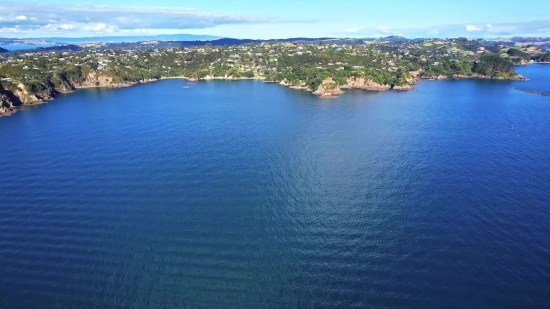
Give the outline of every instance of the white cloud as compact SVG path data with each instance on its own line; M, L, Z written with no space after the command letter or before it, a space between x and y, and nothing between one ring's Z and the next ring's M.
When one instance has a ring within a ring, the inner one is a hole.
M98 24L91 26L86 26L84 29L85 31L97 33L107 33L107 34L116 32L118 29L118 27L113 25L108 26L107 24L102 23L98 23Z
M347 28L349 29L345 29L344 32L349 33L358 33L362 30L359 28Z
M60 32L67 31L71 31L78 30L78 27L75 26L70 24L53 24L55 25L50 24L46 26L43 28L50 30L54 30Z
M125 31L129 33L144 34L149 34L156 33L155 31L147 29L130 29Z
M86 26L85 29L87 31L102 31L108 26L105 24L101 23L93 26Z
M466 31L471 32L478 31L482 31L483 29L484 28L479 26L473 25L466 25Z
M491 23L439 25L427 27L407 28L380 27L360 29L354 28L352 33L348 28L342 32L343 35L352 34L356 37L376 37L394 35L400 35L410 37L423 37L436 35L440 37L456 37L467 36L483 37L510 36L550 36L550 20L540 20L536 21L509 23Z
M32 33L38 30L50 29L54 31L80 29L89 32L107 33L126 32L136 29L146 29L150 31L156 29L172 29L176 30L189 29L201 29L215 27L221 25L267 23L274 23L276 20L254 16L205 12L183 7L153 7L121 6L86 4L51 4L6 1L0 0L2 4L0 8L0 16L4 17L0 22L0 29L16 28L18 32L27 32ZM66 26L71 24L73 28Z

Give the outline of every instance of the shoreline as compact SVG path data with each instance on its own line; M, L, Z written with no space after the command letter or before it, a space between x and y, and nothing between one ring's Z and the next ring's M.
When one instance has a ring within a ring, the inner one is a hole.
M512 78L506 78L492 77L480 75L474 75L470 76L462 75L455 75L451 77L444 76L440 75L441 76L427 78L425 77L421 77L418 79L423 80L459 80L472 79L487 80L508 81L529 81L530 79L521 75L518 74L516 77Z
M291 85L284 82L270 81L266 81L264 77L242 77L237 78L231 77L208 77L199 79L182 76L162 77L155 79L150 79L136 82L124 83L119 83L107 85L87 86L76 86L71 90L59 92L51 98L43 99L27 103L23 103L19 106L8 109L0 110L0 117L12 115L18 111L22 110L27 106L41 105L49 102L55 100L56 96L60 94L67 94L75 92L82 89L113 89L126 88L138 85L156 82L164 80L179 79L185 80L192 83L196 82L218 80L232 81L251 80L259 80L265 83L276 83L290 89L306 91L321 98L330 99L335 99L346 92L341 89L347 89L368 91L381 92L393 91L398 92L413 91L417 89L411 86L417 84L424 80L451 80L474 79L487 79L503 81L528 81L528 78L518 75L518 79L511 79L476 76L454 76L451 78L444 76L439 76L435 78L417 78L407 86L398 86L380 85L384 87L356 87L348 85L343 85L338 87L336 93L313 91L306 87L296 86ZM512 87L517 90L524 92L533 93L545 96L550 96L550 94L548 94L533 90L528 90Z

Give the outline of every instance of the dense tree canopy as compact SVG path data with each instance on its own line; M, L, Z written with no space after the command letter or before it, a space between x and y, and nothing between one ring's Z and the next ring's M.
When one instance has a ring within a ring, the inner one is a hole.
M475 63L472 70L475 73L484 75L492 77L505 77L514 74L514 67L512 62L504 58L494 55L484 55L477 61Z

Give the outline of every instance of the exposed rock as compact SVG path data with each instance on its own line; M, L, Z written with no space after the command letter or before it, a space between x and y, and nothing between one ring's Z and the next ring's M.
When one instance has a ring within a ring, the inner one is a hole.
M362 77L349 77L346 81L346 85L342 85L342 88L355 89L360 89L374 91L387 91L391 89L391 85L383 85L375 82L369 79Z
M99 74L95 72L90 72L85 78L83 82L75 86L78 88L102 87L115 87L121 84L114 84L112 78Z
M407 91L416 90L413 86L409 85L405 85L401 86L395 86L391 89L398 91Z
M514 79L513 77L513 80L524 81L529 81L530 79L524 76L518 74Z
M309 90L309 88L308 88L306 83L304 81L300 81L299 85L293 85L288 88L299 90Z
M22 104L27 105L42 103L43 101L36 96L36 95L28 93L27 89L25 87L22 83L16 83L16 89L13 93L19 100ZM46 98L49 99L51 98Z
M9 115L13 113L22 106L22 103L16 95L11 91L7 89L5 89L0 83L0 116Z
M336 83L335 81L330 78L326 78L318 88L317 90L312 93L319 96L322 98L335 98L344 93Z
M420 78L431 80L439 80L460 79L484 79L505 80L509 80L528 81L529 79L523 76L518 74L518 75L511 77L496 77L485 75L475 73L471 75L470 76L458 74L456 74L451 77L446 77L448 76L441 75L434 77L422 77Z
M80 88L91 88L102 87L113 88L128 87L136 84L145 83L157 80L153 79L129 83L114 83L112 78L102 75L97 75L94 73L90 73L81 84L73 84L69 81L58 76L52 77L52 81L56 86L49 86L35 94L29 92L22 82L12 82L10 89L6 89L0 83L0 116L10 115L20 109L25 105L32 105L44 103L54 99L57 94L62 93L68 93Z

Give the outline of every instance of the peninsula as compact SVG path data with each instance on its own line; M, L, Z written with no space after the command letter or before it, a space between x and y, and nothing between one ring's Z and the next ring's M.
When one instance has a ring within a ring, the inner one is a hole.
M550 61L550 53L535 46L512 47L484 41L461 38L443 40L431 39L410 40L397 37L376 40L334 39L254 42L222 45L205 43L195 46L181 45L164 48L161 41L139 42L119 49L120 44L87 44L74 49L73 45L0 54L0 115L9 115L26 105L44 103L54 98L59 94L90 87L124 87L165 78L185 78L193 81L215 79L237 80L242 79L259 79L310 92L321 97L332 98L339 96L346 89L361 89L373 91L395 90L399 91L414 90L413 86L420 79L447 79L480 78L521 80L525 78L515 73L514 65Z

